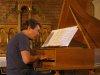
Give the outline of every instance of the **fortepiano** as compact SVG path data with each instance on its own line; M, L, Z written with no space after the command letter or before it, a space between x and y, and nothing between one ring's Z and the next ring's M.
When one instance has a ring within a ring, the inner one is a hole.
M59 19L58 27L56 28L62 28L71 26L76 25L77 25L79 29L78 31L72 40L69 46L67 47L53 47L43 48L40 50L38 51L43 51L44 53L44 54L48 56L50 60L54 60L54 62L46 61L42 62L42 67L41 67L42 69L55 70L56 72L56 74L54 75L57 75L58 71L61 70L79 70L84 69L88 71L88 74L86 75L94 75L95 64L96 64L95 60L96 50L100 50L100 21L93 17L89 15L86 11L86 10L88 3L89 0L84 0L86 1L86 5L85 3L84 7L80 4L80 0L64 0L63 3L61 13ZM82 2L82 0L81 0L81 4Z

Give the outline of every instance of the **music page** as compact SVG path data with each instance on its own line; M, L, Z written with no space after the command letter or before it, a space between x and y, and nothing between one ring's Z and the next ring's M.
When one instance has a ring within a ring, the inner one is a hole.
M70 43L73 37L77 31L78 30L77 26L71 26L73 27L69 27L60 29L52 30L50 34L42 46L42 47L55 46L68 46Z

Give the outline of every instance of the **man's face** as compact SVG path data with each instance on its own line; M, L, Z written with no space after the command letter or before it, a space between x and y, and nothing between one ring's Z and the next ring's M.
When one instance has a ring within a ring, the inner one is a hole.
M34 29L30 28L29 31L29 38L34 39L35 39L39 36L40 32L40 26L38 24Z

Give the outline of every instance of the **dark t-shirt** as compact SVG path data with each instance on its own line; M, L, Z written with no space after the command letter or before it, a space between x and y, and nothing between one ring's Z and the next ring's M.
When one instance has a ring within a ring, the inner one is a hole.
M8 42L7 51L7 57L6 55L7 61L7 72L8 74L6 75L14 75L9 73L12 73L10 72L14 73L12 72L16 73L14 71L16 70L17 73L18 70L18 72L24 69L28 69L29 67L29 66L25 64L22 60L21 53L22 50L26 50L30 51L31 49L30 50L29 38L21 32L19 33L18 33ZM13 70L13 72L11 71Z

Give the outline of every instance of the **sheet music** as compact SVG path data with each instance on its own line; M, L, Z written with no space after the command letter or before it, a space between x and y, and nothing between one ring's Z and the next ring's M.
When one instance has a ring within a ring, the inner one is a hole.
M60 29L52 30L50 34L42 46L42 47L55 46L68 46L76 32L77 32L78 29L77 26L73 26L73 27L64 28Z

